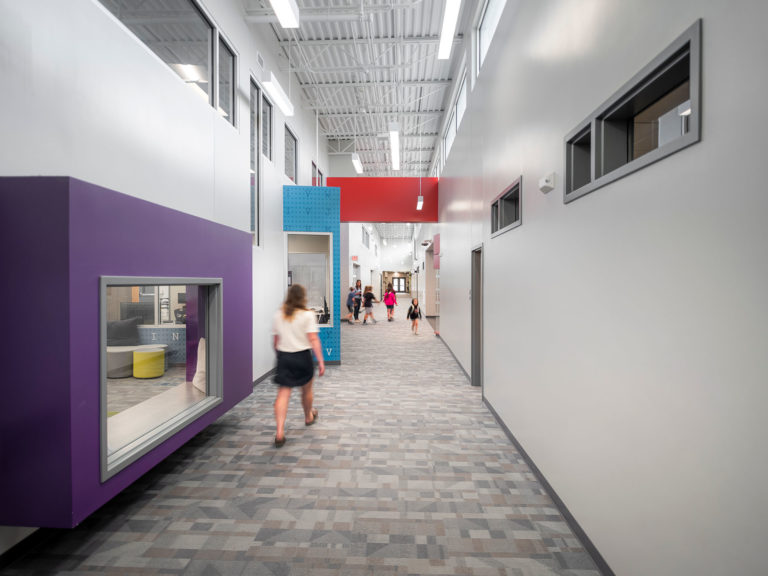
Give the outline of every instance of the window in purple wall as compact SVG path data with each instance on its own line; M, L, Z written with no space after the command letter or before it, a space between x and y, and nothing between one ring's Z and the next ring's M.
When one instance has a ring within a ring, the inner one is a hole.
M217 279L102 277L101 305L101 420L102 482L221 402L221 281Z

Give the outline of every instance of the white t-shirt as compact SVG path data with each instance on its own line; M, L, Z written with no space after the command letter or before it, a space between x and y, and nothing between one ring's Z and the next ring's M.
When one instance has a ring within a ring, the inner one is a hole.
M319 331L316 320L316 316L313 311L305 310L295 310L291 320L286 319L281 308L275 314L273 322L273 332L278 335L277 350L285 352L296 352L312 348L307 334Z

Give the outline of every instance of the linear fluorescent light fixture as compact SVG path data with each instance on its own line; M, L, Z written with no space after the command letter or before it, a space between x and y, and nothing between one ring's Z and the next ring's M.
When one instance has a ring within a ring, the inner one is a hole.
M299 28L299 21L300 17L299 8L295 0L270 0L270 3L277 17L280 24L283 28Z
M353 153L351 156L352 163L357 174L361 174L363 171L363 167L359 156L357 153Z
M207 73L207 69L199 65L176 63L171 63L170 66L185 82L208 83Z
M399 127L398 123L394 122L389 124L389 133L391 153L392 170L400 170L400 155L399 132Z
M439 43L438 54L438 60L445 60L449 59L454 38L455 29L457 24L461 0L446 0Z
M283 90L273 73L271 71L264 74L263 86L285 116L293 116L294 112L293 106L290 100Z

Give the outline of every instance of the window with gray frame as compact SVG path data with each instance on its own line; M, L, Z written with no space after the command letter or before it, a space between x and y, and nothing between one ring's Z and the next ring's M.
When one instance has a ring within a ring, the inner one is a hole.
M234 53L224 41L223 39L219 38L218 49L218 110L226 119L230 124L235 125L235 109L234 105L235 97L235 57Z
M106 480L172 436L222 401L223 388L221 374L222 350L222 279L213 278L102 277L100 281L101 382L100 407L101 480Z
M317 166L313 160L312 165L312 186L319 186L318 181L318 171Z
M324 186L324 176L321 170L319 168L318 171L318 181L317 186Z
M521 224L521 192L522 176L514 182L491 203L491 231L492 237L501 234L518 226Z
M566 137L566 172L564 194L565 203L573 200L698 142L700 138L700 118L701 20L698 20Z
M260 89L252 79L250 85L250 180L251 208L250 228L253 235L253 241L254 245L260 245L260 218L259 214L260 206L260 165L259 142L260 135L259 116L259 105L261 101Z
M481 68L490 46L493 37L505 6L507 0L486 0L485 4L482 11L477 30L477 52L478 56L477 67L478 74Z
M262 129L262 152L265 157L270 160L272 159L272 105L266 96L262 95L261 123Z
M285 129L285 174L289 179L297 184L297 139L286 124Z
M100 0L101 3L192 88L213 105L213 101L210 88L213 84L213 37L214 27L193 0L172 0L172 11L151 5L143 0Z

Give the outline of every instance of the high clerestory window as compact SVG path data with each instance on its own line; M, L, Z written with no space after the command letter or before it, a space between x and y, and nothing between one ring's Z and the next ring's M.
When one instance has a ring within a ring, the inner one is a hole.
M454 140L456 135L456 130L455 113L452 112L450 115L449 120L447 124L445 134L443 139L444 151L446 159L449 154Z
M285 174L289 179L295 183L297 183L297 138L286 125L285 130Z
M211 105L215 107L230 123L235 124L235 94L236 65L234 51L222 39L216 40L218 35L215 26L198 4L192 0L165 0L161 7L143 0L99 0L104 6L179 76L185 83ZM218 61L214 60L214 46L218 48ZM213 94L214 81L216 81L218 95Z
M253 243L257 246L261 245L260 230L260 152L259 154L260 147L259 142L260 138L259 107L261 100L261 92L257 84L251 79L250 86L250 183L251 205L251 220L250 225L253 236Z
M466 77L466 73L463 73L461 81L457 95L455 108L456 110L456 128L458 132L466 107L467 90Z
M271 103L266 96L262 95L261 126L262 124L262 152L265 157L270 160L272 159L272 112L273 108Z
M700 138L700 113L701 21L697 21L651 62L647 65L592 114L578 125L566 138L566 172L564 192L564 202L571 201L698 142Z
M492 40L506 3L506 0L486 0L482 10L477 29L477 72L479 73L490 46Z
M451 149L459 128L464 113L466 109L466 74L462 72L462 78L458 86L455 99L451 106L449 119L446 126L443 138L443 148L445 159L449 154Z
M218 110L231 124L235 125L235 109L234 105L235 97L235 57L234 53L224 41L220 37L218 47Z

